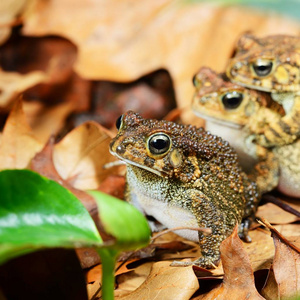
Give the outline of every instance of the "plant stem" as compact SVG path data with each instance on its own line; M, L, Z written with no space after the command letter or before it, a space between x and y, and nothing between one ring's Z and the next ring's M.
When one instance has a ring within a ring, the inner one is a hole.
M113 300L114 298L114 282L115 284L114 276L115 264L119 251L114 250L110 249L96 249L99 254L101 258L102 264L102 299L105 300Z

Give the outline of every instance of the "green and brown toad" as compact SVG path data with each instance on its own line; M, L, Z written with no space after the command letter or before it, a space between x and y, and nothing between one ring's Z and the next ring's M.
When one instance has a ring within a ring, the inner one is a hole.
M110 144L110 152L115 156L127 164L127 187L126 198L143 212L154 217L168 228L187 226L211 228L212 233L207 235L189 230L181 230L178 234L190 240L199 240L202 257L191 263L209 268L216 266L220 258L219 245L232 231L237 222L241 224L243 218L246 225L255 212L259 198L256 184L250 180L241 170L237 160L237 154L227 142L207 132L202 128L198 128L188 125L180 125L172 122L143 119L139 114L129 111L120 118L117 125L119 130L117 135ZM246 237L247 233L247 227L240 226L240 234Z

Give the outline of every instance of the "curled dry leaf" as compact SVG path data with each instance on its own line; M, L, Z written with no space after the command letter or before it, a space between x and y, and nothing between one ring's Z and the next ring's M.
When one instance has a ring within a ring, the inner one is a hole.
M149 275L145 281L133 292L127 295L115 298L120 300L139 299L175 299L188 300L195 292L199 287L198 281L193 271L192 266L182 268L172 267L170 266L171 262L158 262L153 265Z
M275 280L277 284L277 290L273 293L276 294L278 291L279 299L286 299L292 297L300 296L300 249L290 242L273 227L270 223L263 219L262 222L265 226L271 230L273 239L275 246L275 254L273 264L273 269ZM267 282L267 286L271 286Z
M62 178L76 188L82 190L93 189L97 189L102 181L109 175L118 173L118 168L114 167L109 169L103 169L104 164L115 160L113 156L109 154L109 145L112 135L109 131L97 123L91 121L83 124L74 129L57 144L55 145L53 155L53 161L56 169Z
M24 24L23 32L27 35L41 35L54 34L66 37L72 41L79 49L75 69L82 77L90 79L103 79L115 81L126 81L133 80L145 74L161 68L167 69L170 73L173 80L179 108L189 107L194 90L191 79L196 72L203 64L219 71L223 71L228 59L232 53L233 47L238 35L246 31L251 30L260 35L284 33L293 34L298 34L300 24L271 14L267 15L239 7L229 6L219 6L214 3L199 1L174 1L170 0L132 1L105 0L95 1L73 0L71 8L69 0L57 0L41 1L35 0L31 10L27 12ZM119 13L125 11L125 14Z
M0 69L0 107L7 107L12 100L19 94L29 88L47 80L47 74L41 71L36 71L30 72L24 75L16 72L6 72Z
M243 246L242 241L238 238L237 231L237 225L232 234L227 239L223 241L220 247L222 264L223 264L224 276L223 282L219 286L207 293L200 296L194 299L200 300L231 299L265 299L260 296L255 287L253 271L251 267L250 260Z
M22 108L22 101L18 100L15 104L7 120L1 137L0 152L0 170L5 169L20 169L28 167L31 160L43 147L43 143L37 140L33 134L32 130L28 124Z

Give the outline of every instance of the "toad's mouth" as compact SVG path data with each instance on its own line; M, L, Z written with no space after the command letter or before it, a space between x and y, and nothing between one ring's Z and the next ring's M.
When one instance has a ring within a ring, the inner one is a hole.
M196 116L204 119L205 120L210 121L217 124L224 125L227 127L229 127L237 129L240 129L244 126L239 124L238 124L231 121L225 120L220 119L216 117L205 115L207 114L196 112L194 110L194 112Z
M142 169L159 176L162 177L168 177L168 174L162 171L156 170L147 166L131 160L125 158L119 155L118 153L114 152L110 149L110 153L114 156L121 160L122 161L127 165L127 164L138 168Z
M261 82L257 81L257 84L251 84L250 82L248 83L244 83L237 79L232 78L231 80L232 82L237 84L243 87L250 89L254 89L259 91L266 92L270 93L276 91L274 88L270 88L264 87L258 84ZM244 81L247 81L248 77L245 77L240 75L241 78L245 78L246 80Z

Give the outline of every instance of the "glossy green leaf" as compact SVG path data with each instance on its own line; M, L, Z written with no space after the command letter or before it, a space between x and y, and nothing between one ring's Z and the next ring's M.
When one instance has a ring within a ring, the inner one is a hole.
M19 255L24 254L45 247L66 247L89 246L102 243L101 238L92 219L80 201L69 191L57 183L29 170L5 170L0 172L0 263Z
M127 250L131 250L143 247L149 243L151 232L147 221L143 215L135 207L124 201L122 201L111 196L97 191L89 191L90 195L92 195L96 201L99 209L99 214L101 222L106 232L116 238L116 243L111 247L114 249Z

